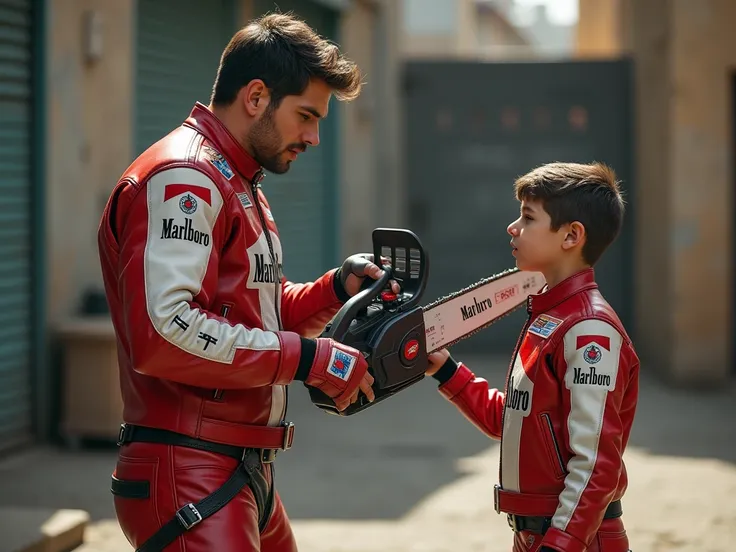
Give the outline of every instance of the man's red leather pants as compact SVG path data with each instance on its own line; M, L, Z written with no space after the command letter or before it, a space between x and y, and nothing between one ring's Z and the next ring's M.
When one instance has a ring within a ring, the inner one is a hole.
M149 481L149 492L147 498L134 498L115 495L114 501L118 522L131 545L136 548L140 546L161 527L174 517L178 509L189 503L196 503L215 491L231 476L238 466L238 460L218 454L178 446L133 442L121 447L114 477L124 482ZM166 552L277 552L296 552L297 548L288 517L277 492L273 491L273 505L263 531L259 531L259 503L250 485L246 485L237 496L218 511L187 531L166 548ZM262 490L270 490L273 485L273 464L261 464L254 478L260 481Z

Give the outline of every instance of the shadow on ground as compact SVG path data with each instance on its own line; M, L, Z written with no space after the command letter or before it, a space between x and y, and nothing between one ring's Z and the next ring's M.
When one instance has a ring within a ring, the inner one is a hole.
M277 459L277 484L291 519L375 520L400 518L433 493L464 476L457 466L458 459L474 455L495 445L466 421L437 393L435 381L427 380L378 406L353 417L343 418L331 416L313 407L303 386L293 385L290 393L289 418L298 424L294 448ZM731 389L720 393L690 392L667 389L652 377L644 375L639 410L630 444L651 454L699 458L712 458L736 463L736 393ZM108 483L117 456L115 447L74 452L53 448L36 448L0 463L0 506L32 506L85 509L96 520L115 517ZM496 385L503 386L507 360L500 358L493 361L468 360L473 369ZM489 493L494 481L489 481L478 493Z
M700 459L714 459L736 464L736 381L715 391L675 389L665 386L654 376L646 373L641 376L641 393L635 422L629 444L653 455Z
M456 465L458 459L476 454L492 444L458 414L437 392L435 380L427 380L376 407L349 418L341 418L327 414L312 405L303 386L295 383L290 390L288 418L297 424L294 448L278 457L276 478L279 491L292 519L395 519L403 516L413 507L432 493L462 476ZM115 447L97 447L76 452L55 448L37 448L0 463L0 505L80 508L89 512L93 520L115 517L108 485L116 456Z

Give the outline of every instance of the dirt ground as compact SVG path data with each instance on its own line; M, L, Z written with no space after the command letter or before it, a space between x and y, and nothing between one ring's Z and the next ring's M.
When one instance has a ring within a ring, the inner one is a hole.
M312 407L302 389L293 388L290 400L291 419L297 422L296 448L278 459L277 481L302 552L441 552L448 551L509 552L512 535L503 517L493 512L491 490L498 472L498 446L470 427L436 392L433 382L426 381L375 409L349 419L330 417ZM623 502L625 520L633 552L728 552L736 541L736 390L732 387L716 393L675 391L645 377L636 422L625 458L631 484ZM109 492L109 474L115 459L114 449L71 451L39 449L0 464L0 505L37 505L88 510L93 520L87 531L87 542L78 552L119 552L131 550L115 523ZM472 365L480 375L502 383L504 361L484 360Z

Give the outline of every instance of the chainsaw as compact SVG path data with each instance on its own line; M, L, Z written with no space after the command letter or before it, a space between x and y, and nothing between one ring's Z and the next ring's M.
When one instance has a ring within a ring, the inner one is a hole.
M382 265L384 272L378 280L365 279L360 291L346 302L326 327L321 335L355 348L364 355L369 366L368 371L374 378L373 388L376 398L371 402L361 391L356 402L340 412L330 397L318 389L307 386L313 404L330 414L350 416L369 408L422 380L429 366L428 357L431 353L450 346L479 332L522 306L530 294L538 293L546 283L542 274L513 268L483 279L465 288L443 297L423 307L419 302L426 288L429 274L429 258L418 237L411 231L403 229L377 228L372 233L374 261ZM389 287L390 280L396 280L401 291L395 294Z

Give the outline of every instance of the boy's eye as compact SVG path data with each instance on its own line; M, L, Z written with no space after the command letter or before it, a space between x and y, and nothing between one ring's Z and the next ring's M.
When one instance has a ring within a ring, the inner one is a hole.
M534 220L531 216L527 215L524 215L524 219L527 220Z
M304 121L308 121L310 118L309 114L301 113L301 117L302 117Z

